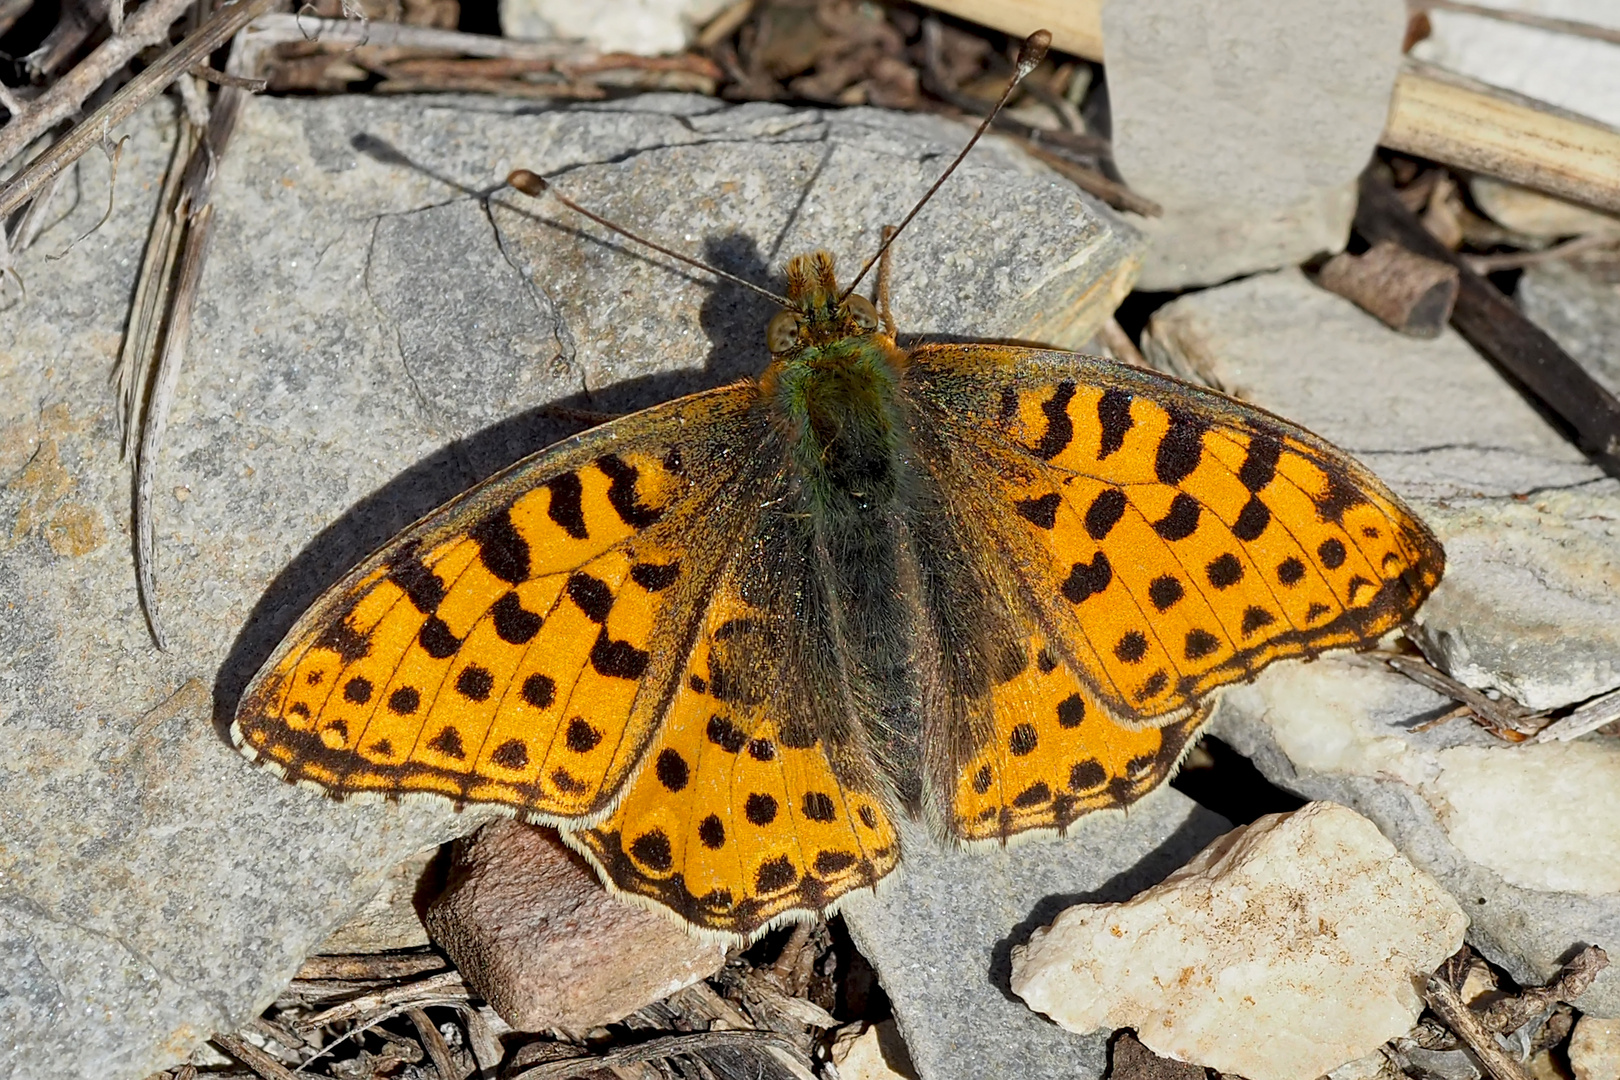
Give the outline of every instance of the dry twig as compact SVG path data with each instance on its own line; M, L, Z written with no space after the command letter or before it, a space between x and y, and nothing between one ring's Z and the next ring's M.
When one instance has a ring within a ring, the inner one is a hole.
M646 1062L660 1061L679 1056L698 1057L713 1050L739 1048L786 1053L808 1071L811 1064L803 1049L786 1036L766 1031L727 1031L723 1030L669 1036L618 1048L600 1055L556 1061L534 1066L514 1075L510 1080L564 1080L597 1071Z
M1532 1080L1524 1068L1499 1045L1494 1034L1462 1000L1456 988L1437 973L1429 978L1426 989L1426 998L1430 1007L1469 1048L1494 1080Z
M211 1040L222 1050L250 1069L264 1080L301 1080L298 1076L265 1051L237 1035L229 1034L215 1034Z
M268 10L278 0L239 0L220 8L201 26L132 79L97 110L0 188L0 219L7 217L144 103L211 54L256 16ZM127 22L124 33L103 43L75 69L28 105L24 113L0 130L0 163L8 162L53 125L74 115L91 93L113 76L141 49L165 40L170 26L190 5L192 0L149 0Z

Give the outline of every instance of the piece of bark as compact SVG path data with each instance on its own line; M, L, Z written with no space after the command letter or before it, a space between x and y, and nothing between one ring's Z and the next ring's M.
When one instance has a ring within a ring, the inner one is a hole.
M1449 320L1459 291L1459 272L1455 266L1415 254L1391 241L1381 241L1362 255L1338 254L1322 267L1318 280L1324 288L1345 297L1404 335L1434 339Z
M1467 269L1460 259L1424 230L1420 222L1372 167L1362 176L1355 228L1369 243L1391 240L1418 254L1449 263L1459 269L1459 293L1450 323L1483 355L1573 428L1576 443L1592 460L1610 474L1620 476L1620 403L1542 330L1533 324L1491 282Z

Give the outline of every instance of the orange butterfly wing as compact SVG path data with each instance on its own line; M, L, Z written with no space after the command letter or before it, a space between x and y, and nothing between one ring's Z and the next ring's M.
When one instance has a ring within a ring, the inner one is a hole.
M1362 465L1299 427L1245 403L1160 375L1073 354L994 346L925 346L913 351L906 387L912 440L921 467L939 490L940 512L970 560L996 627L983 632L1017 644L987 691L967 692L949 754L936 761L933 779L950 833L967 838L1009 835L1028 827L1062 826L1089 807L1122 804L1137 786L1127 783L1116 798L1098 795L1095 780L1167 775L1196 725L1210 690L1252 677L1273 660L1368 644L1406 620L1440 579L1444 554L1426 527Z
M875 768L872 749L853 703L848 658L837 655L825 626L801 601L813 575L788 515L766 515L760 536L742 549L714 597L665 723L649 752L649 760L607 822L587 831L565 835L620 891L658 902L704 930L747 936L785 918L806 917L829 910L848 892L873 885L900 860L894 796Z
M341 796L427 792L457 800L508 805L535 819L557 823L602 816L644 755L721 566L720 555L758 511L735 495L748 485L733 447L759 437L753 386L740 384L697 395L602 426L536 455L434 512L373 555L306 612L245 693L231 731L239 748L286 776ZM694 546L693 534L713 539Z

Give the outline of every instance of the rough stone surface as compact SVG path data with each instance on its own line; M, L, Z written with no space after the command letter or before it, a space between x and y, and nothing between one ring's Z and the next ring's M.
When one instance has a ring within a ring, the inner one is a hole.
M425 920L434 941L451 957L472 986L517 1031L543 1031L554 1027L580 1033L614 1021L716 972L725 964L725 945L690 935L669 917L628 901L605 895L595 874L557 838L555 830L498 820L459 843L450 882L428 910Z
M1179 299L1156 312L1143 349L1155 364L1272 409L1348 450L1411 501L1447 548L1447 575L1418 616L1414 634L1434 661L1467 684L1508 694L1533 708L1551 708L1584 700L1620 685L1620 485L1592 465L1450 329L1431 342L1405 338L1293 270L1255 277Z
M1576 1080L1620 1080L1620 1020L1608 1020L1587 1016L1580 1019L1573 1030L1568 1048L1568 1057Z
M1620 395L1620 276L1620 268L1610 267L1607 272L1563 260L1529 266L1521 277L1515 296L1525 314L1545 331L1611 393Z
M651 56L678 52L687 47L695 31L725 8L729 0L593 0L589 4L574 0L500 0L499 15L503 36L528 39L583 39L604 52L623 52Z
M173 648L154 653L135 603L128 530L129 475L119 461L111 371L173 127L160 105L130 123L109 220L97 230L109 192L104 158L86 155L39 244L17 260L29 291L0 295L0 700L8 751L0 771L0 1074L141 1078L259 1012L296 968L411 853L472 829L482 818L437 803L340 807L243 763L222 736L243 685L303 608L368 550L478 479L574 429L541 410L549 403L618 412L757 371L769 305L589 234L552 207L503 194L491 211L475 196L519 164L555 175L576 195L632 224L766 281L789 253L824 244L852 265L961 144L958 126L861 110L833 114L660 96L561 111L489 99L251 100L216 184L216 233L156 482L157 595ZM897 313L907 330L1019 336L1032 313L1095 310L1098 321L1132 274L1135 234L1048 173L991 144L915 223L898 248Z
M1102 8L1114 161L1132 188L1164 205L1165 215L1140 222L1153 244L1144 265L1141 288L1169 291L1299 262L1319 252L1337 252L1345 245L1355 204L1355 182L1384 129L1406 21L1405 6L1396 0L1362 0L1337 6L1330 20L1310 5L1247 0L1190 6L1178 0L1114 0Z
M853 895L841 908L856 945L877 969L921 1080L1071 1080L1102 1077L1107 1065L1107 1031L1076 1037L1037 1017L1010 993L1011 954L1033 930L1073 903L1120 901L1159 881L1231 825L1171 788L1161 788L1122 813L1097 813L1079 819L1064 840L1036 836L1012 847L948 852L910 826L902 837L906 855L899 872L871 894Z
M322 954L376 953L424 947L431 943L420 914L443 887L440 848L432 848L416 854L390 869L377 891L315 951Z
M1461 946L1468 918L1436 882L1402 857L1369 820L1342 806L1316 802L1287 815L1268 815L1221 838L1159 885L1125 902L1071 906L1013 953L1012 990L1069 1031L1130 1027L1153 1052L1258 1080L1310 1080L1410 1030L1425 1006L1417 982Z
M1272 782L1305 797L1342 803L1369 817L1409 860L1439 881L1470 915L1469 943L1524 985L1542 985L1554 976L1570 954L1583 945L1620 942L1620 795L1620 738L1596 735L1566 743L1503 745L1463 719L1416 731L1412 725L1444 715L1452 703L1371 660L1331 656L1307 665L1284 663L1267 670L1255 683L1226 692L1212 724L1211 732L1251 759ZM1576 1005L1599 1016L1620 1016L1620 977L1607 969Z
M1620 80L1613 76L1620 67L1620 43L1511 23L1484 15L1436 9L1429 13L1431 33L1411 49L1414 57L1589 117L1611 126L1620 126ZM1610 3L1528 4L1521 1L1491 4L1620 30L1620 13Z

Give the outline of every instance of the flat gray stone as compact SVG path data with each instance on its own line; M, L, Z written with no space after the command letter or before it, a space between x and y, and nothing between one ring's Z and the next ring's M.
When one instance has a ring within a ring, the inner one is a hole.
M1469 685L1508 694L1536 709L1579 702L1620 685L1620 485L1591 464L1452 330L1425 342L1396 334L1346 301L1315 286L1297 270L1254 277L1179 299L1155 313L1143 349L1155 364L1278 412L1350 451L1405 497L1435 530L1448 551L1447 574L1411 630L1435 662Z
M942 121L862 110L832 113L667 96L557 110L492 99L250 100L218 178L216 232L156 484L157 596L172 648L154 652L135 601L128 529L129 476L120 463L111 373L173 129L162 102L130 122L110 219L97 230L108 190L105 159L87 155L43 239L17 261L29 293L0 297L0 714L9 746L0 776L0 1072L14 1077L85 1075L138 1078L181 1059L213 1031L234 1029L264 1008L296 968L409 854L470 830L483 819L436 803L342 807L246 765L223 736L243 686L304 607L374 546L477 480L574 429L543 411L549 403L619 412L758 371L769 303L603 238L557 208L505 193L491 210L477 197L517 165L551 173L572 194L633 226L769 284L788 255L822 244L842 254L846 273L961 145L963 129ZM1044 169L992 143L953 180L898 245L895 311L907 330L972 335L1089 336L1135 273L1136 235Z
M901 838L906 854L900 870L877 893L852 895L841 909L857 947L876 967L921 1080L1070 1080L1101 1077L1107 1069L1107 1030L1083 1036L1069 1033L1034 1012L1010 992L1011 949L1073 904L1123 901L1160 881L1232 826L1230 822L1165 785L1123 812L1098 812L1078 819L1065 838L1035 837L1010 847L970 851L944 850L912 824Z
M1568 743L1504 745L1463 719L1415 732L1412 725L1441 716L1453 703L1378 664L1356 657L1328 657L1308 665L1289 662L1269 668L1253 684L1226 691L1209 730L1251 759L1272 782L1307 799L1339 802L1370 818L1409 860L1439 881L1469 916L1468 942L1523 985L1543 985L1581 946L1620 943L1620 738L1594 735ZM1620 974L1610 968L1576 1004L1596 1016L1620 1017Z
M1528 266L1517 283L1516 298L1526 316L1546 332L1612 394L1620 394L1620 296L1620 274L1612 268L1605 274L1568 261L1555 261Z
M1356 202L1355 181L1381 136L1400 59L1406 14L1399 3L1371 0L1336 5L1331 20L1311 5L1242 0L1194 6L1175 0L1117 0L1102 6L1114 162L1134 190L1163 204L1164 215L1140 221L1152 242L1139 287L1172 291L1300 262L1319 252L1338 252L1346 242Z

